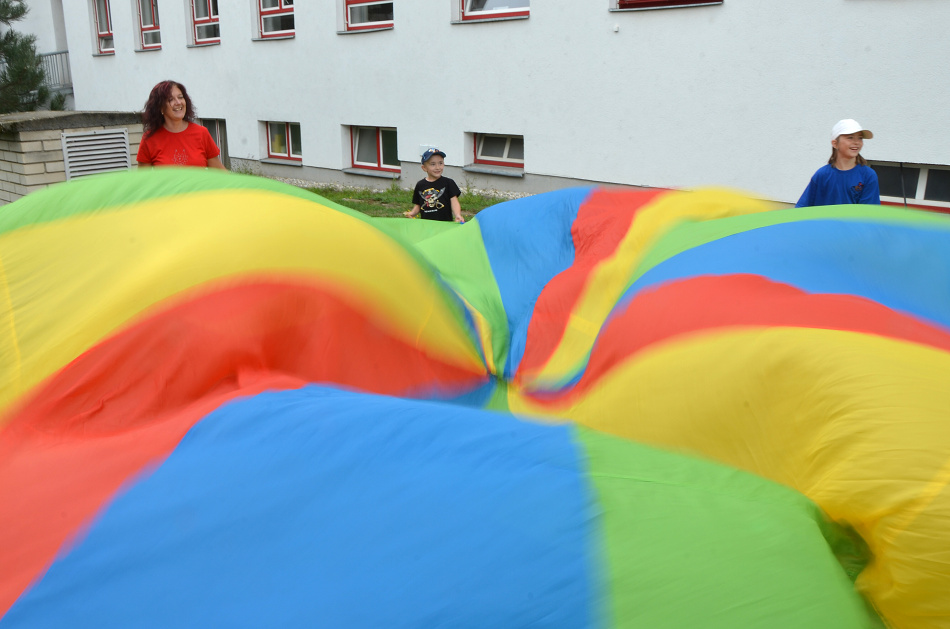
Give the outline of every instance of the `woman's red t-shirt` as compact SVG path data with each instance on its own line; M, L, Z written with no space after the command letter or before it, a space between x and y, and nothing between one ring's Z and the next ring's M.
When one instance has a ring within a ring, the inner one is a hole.
M190 166L208 167L208 160L218 156L220 151L214 142L208 130L200 124L191 123L182 131L175 134L162 127L153 133L143 138L140 144L136 161L153 165Z

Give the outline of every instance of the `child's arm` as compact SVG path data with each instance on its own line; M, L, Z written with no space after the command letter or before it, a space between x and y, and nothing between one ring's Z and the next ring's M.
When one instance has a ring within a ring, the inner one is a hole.
M411 210L403 213L405 217L409 218L413 218L418 215L421 209L421 206L417 204L414 204Z
M458 223L465 223L461 213L461 208L460 203L458 197L452 197L450 200L450 205L453 216L454 221Z

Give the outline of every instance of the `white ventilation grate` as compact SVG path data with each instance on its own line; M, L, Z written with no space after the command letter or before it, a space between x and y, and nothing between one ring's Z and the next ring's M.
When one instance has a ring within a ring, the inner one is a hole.
M62 143L67 180L82 176L120 170L129 170L131 166L127 129L111 129L87 132L62 134Z

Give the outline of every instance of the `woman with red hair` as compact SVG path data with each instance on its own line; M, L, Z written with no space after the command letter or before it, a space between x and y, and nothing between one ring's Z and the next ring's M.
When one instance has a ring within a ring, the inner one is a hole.
M195 122L194 106L183 84L172 81L162 81L153 87L142 113L144 129L136 160L140 166L155 166L162 165L207 167L225 169L220 157L220 151L206 128Z

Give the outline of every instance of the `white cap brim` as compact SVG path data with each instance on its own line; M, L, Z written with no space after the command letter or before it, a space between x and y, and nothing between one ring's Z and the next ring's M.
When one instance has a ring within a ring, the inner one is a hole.
M873 138L873 133L869 130L865 129L856 121L852 119L844 119L835 124L832 130L831 139L835 140L841 135L851 134L860 132L865 140Z

